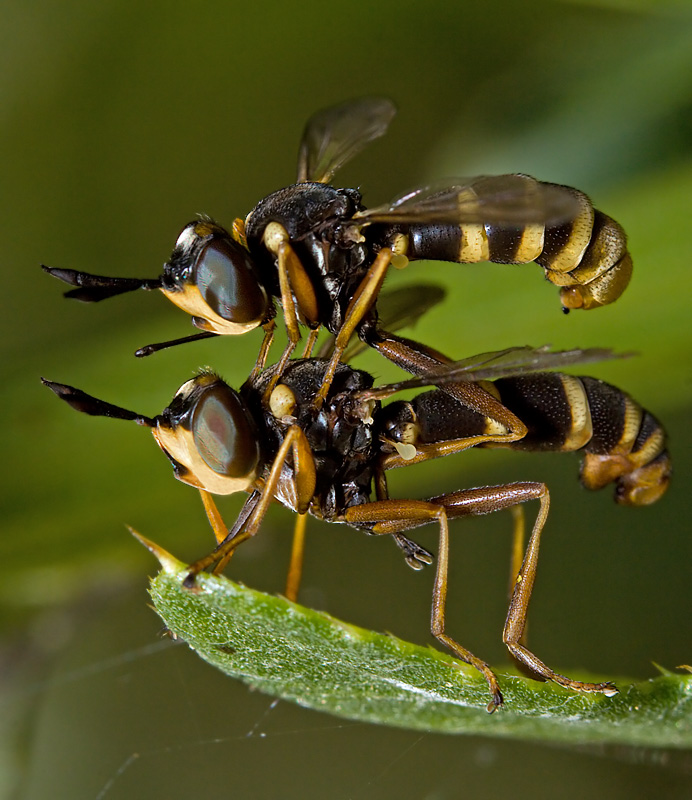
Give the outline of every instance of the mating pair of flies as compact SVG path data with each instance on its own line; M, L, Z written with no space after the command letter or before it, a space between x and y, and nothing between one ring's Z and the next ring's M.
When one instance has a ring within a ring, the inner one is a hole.
M253 372L238 392L207 370L185 383L160 415L150 417L113 405L67 385L44 381L57 395L81 412L135 421L150 428L180 480L198 488L218 543L215 551L190 566L186 584L191 588L199 571L222 570L237 547L256 533L270 504L276 499L299 514L286 594L294 600L299 590L305 515L343 523L371 534L392 536L413 569L433 562L433 556L407 535L415 528L433 522L440 529L432 605L432 634L459 658L477 668L489 683L491 712L503 703L494 671L445 632L450 519L508 509L514 512L513 588L503 638L513 657L537 679L551 680L576 691L615 694L613 683L583 683L555 673L525 646L524 632L542 532L549 512L549 492L544 483L523 482L455 491L423 500L389 498L386 472L478 446L534 451L583 451L581 481L590 490L614 483L616 502L633 506L654 503L667 489L671 467L661 423L622 391L598 380L545 371L613 356L610 350L551 351L546 348L516 347L455 362L435 350L386 330L413 320L438 298L430 287L416 287L398 297L394 316L380 291L388 270L422 258L458 262L540 263L549 281L559 286L564 309L589 309L615 301L627 286L633 267L622 228L577 190L514 174L423 186L375 209L364 208L358 190L336 188L329 183L338 168L386 130L396 110L388 99L365 98L318 112L307 124L300 148L297 183L267 196L229 232L209 219L194 221L183 229L162 275L156 279L109 278L70 270L43 268L75 287L66 296L93 302L136 289L158 289L189 314L202 333L141 348L139 356L196 338L239 334L261 326L265 335ZM345 350L354 335L415 377L374 388L372 376L345 363ZM212 494L249 493L235 524L228 530L215 506ZM277 363L267 368L277 299L282 307L289 342ZM523 557L523 502L538 500L539 510ZM321 327L333 335L322 357L311 356ZM433 386L409 401L382 402L402 390ZM303 325L310 331L302 358L292 359Z

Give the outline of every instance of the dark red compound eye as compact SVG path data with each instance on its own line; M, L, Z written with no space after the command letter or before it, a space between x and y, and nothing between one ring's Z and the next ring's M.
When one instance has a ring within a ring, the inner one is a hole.
M267 309L267 298L254 272L249 255L242 247L229 238L214 238L202 251L195 266L193 280L204 300L217 315L230 322L242 324L261 321L264 317Z
M259 459L259 450L256 434L248 418L241 400L235 392L225 384L217 383L208 389L199 401L193 413L192 432L194 443L202 459L216 473L227 477L236 478L244 477L254 471Z

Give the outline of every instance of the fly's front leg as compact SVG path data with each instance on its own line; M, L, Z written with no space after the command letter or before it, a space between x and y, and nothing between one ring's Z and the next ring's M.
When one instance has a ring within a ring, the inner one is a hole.
M308 275L291 245L288 233L279 222L272 222L267 225L263 237L264 244L276 260L285 324L289 341L280 359L275 375L265 391L264 400L267 401L273 389L280 378L288 360L294 351L301 337L299 315L312 327L317 327L319 323L319 311L316 293Z
M316 467L310 446L304 432L295 424L289 428L274 458L267 478L252 498L254 503L242 525L234 528L224 541L220 543L212 553L190 565L185 583L188 588L194 585L194 579L196 575L214 565L214 573L220 572L227 563L235 549L243 542L255 535L278 489L283 467L290 454L293 461L293 481L295 488L295 502L296 510L300 515L307 512L315 492L316 482Z
M315 328L310 331L305 347L301 356L301 358L311 358L313 350L318 338L319 332L319 328Z
M335 339L334 348L329 364L325 373L322 386L313 401L314 408L319 409L325 400L333 379L336 370L346 348L354 332L374 303L381 289L389 266L394 255L390 248L383 248L378 254L375 260L356 290L346 310L343 323Z
M488 712L492 712L502 704L503 700L498 681L490 666L463 647L446 633L445 616L449 555L449 541L448 518L444 505L435 501L399 500L384 500L348 508L344 515L344 521L356 527L365 527L372 534L394 534L431 522L438 521L440 533L436 572L432 598L431 619L431 631L435 638L447 647L458 658L476 668L484 677L488 684L492 698L487 707Z
M221 544L228 536L228 530L216 505L211 494L205 490L199 489L200 494L208 520L214 532L217 544Z
M269 351L275 335L276 324L272 319L263 326L264 334L262 343L254 366L248 379L249 382L256 381L260 373L265 367Z

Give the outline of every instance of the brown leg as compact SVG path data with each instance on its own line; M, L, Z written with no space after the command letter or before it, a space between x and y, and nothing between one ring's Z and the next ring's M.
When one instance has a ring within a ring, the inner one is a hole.
M298 257L290 244L288 233L279 223L274 222L268 225L263 238L267 247L276 258L284 320L289 341L279 362L274 376L268 385L263 397L263 402L267 402L273 390L280 379L287 362L301 338L298 311L309 324L318 325L319 313L314 288Z
M254 511L261 498L261 492L255 490L245 502L233 526L228 532L226 539L216 547L219 547L234 539L239 533L245 529L248 520ZM228 549L226 555L218 561L215 568L215 572L221 573L230 560L236 549Z
M280 276L285 274L288 287L288 291L295 297L297 309L308 325L316 325L319 321L319 311L317 298L314 287L298 256L287 239L280 244L278 251L278 267ZM284 290L282 286L282 301L284 297Z
M525 543L525 517L524 510L522 505L515 505L510 508L513 522L513 526L512 549L510 567L509 596L511 597L522 562Z
M522 439L528 433L524 423L510 411L484 387L475 382L446 384L439 386L443 391L456 399L465 406L478 412L499 425L497 431L491 434L483 434L483 441L504 444ZM437 351L417 342L382 331L378 331L367 337L368 344L394 363L413 375L422 376L431 370L450 363L451 359ZM402 464L387 465L387 469ZM478 441L468 446L482 443Z
M281 256L288 244L282 242L278 247L277 251L279 279L281 294L281 301L284 314L284 320L288 337L288 342L277 365L274 376L268 383L264 393L262 401L264 405L268 405L270 396L281 377L288 361L295 349L300 338L300 331L295 304L291 290L286 263L286 259Z
M291 245L288 233L279 222L269 222L263 235L263 242L276 260L285 319L290 337L296 341L299 339L297 312L301 313L306 322L311 325L319 324L319 311L316 293L313 285L299 258Z
M292 602L296 602L301 580L304 554L305 534L307 519L307 513L297 515L294 530L291 555L285 593L286 598Z
M488 683L492 698L486 709L491 712L501 705L503 701L497 678L488 664L478 658L448 635L445 630L445 613L449 556L449 536L447 516L444 506L435 502L415 501L385 500L349 508L343 517L345 521L355 526L366 526L374 534L395 532L387 529L389 523L402 523L406 527L414 527L436 520L440 528L440 534L436 573L433 591L431 617L431 633L458 658L476 668L485 678Z
M199 492L210 524L214 532L217 544L223 543L228 535L228 529L224 522L211 494L205 490L200 489Z
M309 444L303 431L296 425L289 428L272 464L269 474L259 493L259 497L241 528L232 532L211 554L195 562L190 567L184 584L189 587L193 584L195 575L215 564L214 573L220 572L228 561L231 553L243 542L255 535L278 489L282 468L290 453L293 460L294 479L296 491L296 508L299 513L305 513L309 508L315 490L316 480L315 464Z
M539 500L540 507L522 563L516 574L513 591L503 632L503 639L514 659L540 680L551 680L574 691L599 692L612 697L618 689L610 682L595 684L576 681L555 672L536 657L522 642L527 622L528 607L536 575L541 533L547 519L550 501L548 489L544 484L525 482L503 486L469 490L431 499L431 502L443 502L450 518L470 514L482 514L511 507L529 500ZM515 545L518 531L515 526Z
M450 439L430 444L415 444L415 454L411 457L404 457L397 452L384 456L381 461L382 468L386 470L413 465L426 461L459 453L467 449L490 442L494 442L501 438L506 441L509 435L491 434L479 434L458 439Z
M266 405L300 339L300 324L298 318L299 311L307 323L316 327L311 331L307 347L312 350L319 328L319 312L315 290L297 255L291 246L286 230L275 221L268 225L264 236L267 247L275 255L281 292L281 302L284 312L284 321L288 338L288 343L282 354L273 377L269 382L262 399Z
M464 490L435 497L421 503L421 508L443 509L445 513L445 530L441 523L440 550L433 602L433 633L463 660L468 660L460 653L463 649L450 646L444 633L444 603L446 591L446 564L440 569L439 558L448 558L446 520L463 516L484 514L509 508L530 500L539 500L540 507L522 563L516 574L512 596L503 632L503 639L513 657L539 679L550 680L575 691L596 692L611 696L617 692L617 688L609 682L595 684L572 680L552 670L535 656L521 641L526 625L529 601L535 580L541 533L547 518L549 507L549 491L543 483L522 482L500 486ZM392 534L401 533L424 524L437 515L430 512L427 519L422 511L417 511L419 501L398 501L390 500L358 506L348 510L344 517L345 521L378 534ZM499 704L491 682L482 668L493 693L493 700L487 710L492 711ZM434 632L441 629L445 639Z
M529 602L535 578L540 541L540 534L547 518L549 506L549 494L546 486L539 484L543 490L539 497L541 505L522 564L516 576L514 591L510 602L509 609L503 632L503 639L513 657L541 679L550 680L575 691L596 692L611 696L619 692L613 682L589 683L574 680L555 672L534 655L522 642L525 628Z
M353 333L374 303L381 288L393 255L389 248L384 248L378 254L375 260L355 292L345 312L343 324L336 337L334 348L329 364L325 373L322 387L313 400L314 408L320 408L326 398L333 379L334 374Z
M276 326L275 322L271 320L263 326L264 332L264 336L255 364L251 372L248 380L252 381L256 380L259 374L265 367L269 351L274 338Z
M303 352L301 358L310 358L318 337L319 335L319 327L311 330Z
M508 596L511 599L523 559L525 544L525 515L523 505L515 505L510 508L513 524L512 547L510 565L510 570ZM527 633L527 626L528 622L525 622L524 629L520 641L521 645L526 645Z
M279 222L271 222L266 226L263 236L263 242L276 261L285 320L290 339L296 342L300 338L297 315L298 309L308 324L318 324L319 314L316 293L308 275L291 245L289 234Z

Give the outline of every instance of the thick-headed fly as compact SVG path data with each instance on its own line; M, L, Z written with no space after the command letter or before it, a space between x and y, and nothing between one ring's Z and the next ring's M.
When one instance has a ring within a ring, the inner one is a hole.
M433 522L440 530L432 603L432 634L459 658L477 668L488 682L491 698L489 712L503 704L498 680L489 666L446 633L445 601L448 569L449 519L517 508L529 500L538 500L539 510L522 560L516 558L512 569L513 589L502 638L514 658L539 680L550 680L578 692L617 693L613 683L584 683L556 673L528 650L523 635L536 571L540 537L548 516L549 490L543 482L521 482L454 491L422 500L389 498L386 475L389 470L456 453L478 445L532 451L582 451L581 481L590 490L614 483L617 503L638 506L656 502L666 490L671 472L663 426L623 391L599 380L544 371L612 356L609 350L550 351L525 347L485 354L447 365L431 351L422 352L420 362L428 361L428 374L398 383L372 389L372 376L340 362L320 410L314 408L313 399L322 386L327 362L318 358L291 360L277 377L278 365L251 377L237 393L212 372L205 371L183 384L168 407L153 419L102 401L70 386L44 381L57 395L81 412L138 421L149 428L173 465L176 478L201 490L218 543L213 553L190 566L186 583L191 589L200 570L221 570L237 547L257 532L268 507L276 499L297 513L302 524L307 513L373 534L393 536L411 567L420 568L433 560L431 554L407 537L410 530ZM228 494L240 491L250 493L235 524L227 531L209 494ZM293 556L286 595L295 600L303 558L299 547ZM446 387L419 393L414 399L380 402L398 391L431 384ZM515 526L515 543L524 541L521 518ZM262 401L271 385L268 404Z
M615 301L626 288L633 268L623 229L612 218L596 210L583 192L518 174L450 180L413 190L383 206L366 209L357 189L335 187L329 182L340 167L387 130L396 110L387 98L363 98L320 111L308 121L300 145L297 182L262 199L244 220L237 220L230 232L207 218L191 222L183 230L159 279L109 278L68 269L44 268L51 274L76 287L66 295L85 301L97 301L139 288L160 290L175 304L188 312L203 333L139 349L140 356L170 345L214 335L235 335L264 325L266 337L255 371L262 370L273 331L274 300L280 300L290 341L280 362L282 369L299 341L301 323L312 331L304 356L310 354L318 328L325 327L337 338L315 406L323 402L338 363L353 333L372 345L378 338L377 299L390 265L401 267L411 261L428 259L467 263L486 261L514 264L534 261L543 267L547 279L559 287L564 309L590 309ZM418 300L413 289L409 299L414 309Z

